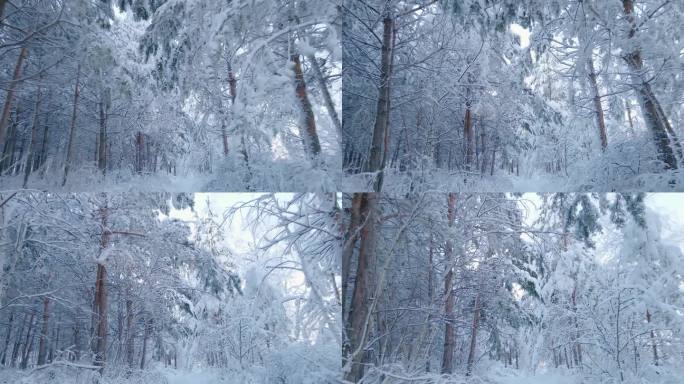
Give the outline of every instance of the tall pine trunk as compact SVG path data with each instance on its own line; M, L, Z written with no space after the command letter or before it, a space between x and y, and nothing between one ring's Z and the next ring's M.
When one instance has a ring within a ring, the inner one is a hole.
M579 323L578 318L576 300L576 288L574 288L571 296L573 308L573 316L575 331L575 340L574 353L576 356L576 364L582 369L582 350L581 345L579 341L580 335Z
M135 139L136 154L135 163L135 169L137 174L142 174L144 166L144 157L145 153L144 148L144 136L141 132L137 132Z
M126 302L126 350L127 362L130 368L134 368L134 343L135 335L133 329L133 304L131 299L127 299Z
M25 59L28 54L28 49L25 45L21 50L17 59L12 79L7 90L7 93L1 117L0 118L0 148L4 147L7 135L7 130L11 111L11 107L16 89L17 86L20 81L22 66Z
M636 92L645 122L651 133L658 152L658 157L665 165L665 169L670 170L677 169L677 161L671 146L671 142L668 132L674 132L659 103L649 84L643 77L644 69L640 48L636 44L634 49L624 56L630 70ZM634 41L637 29L634 13L634 7L633 0L623 0L623 9L625 17L630 26L629 34L628 36L630 41Z
M147 321L143 321L144 327L143 339L140 365L140 369L144 371L146 359L147 345L150 331L153 323L151 318L150 317Z
M322 93L326 109L338 135L338 138L341 142L343 135L341 123L324 77L319 64L316 58L313 54L308 54L307 58L311 65L315 78L318 83Z
M10 362L10 367L15 367L16 361L18 357L20 350L21 345L21 341L23 337L23 333L26 325L26 322L29 316L28 314L25 314L24 319L21 325L19 332L15 337L15 339L12 351Z
M375 226L375 207L377 196L371 193L361 193L360 209L361 215L359 222L364 224L360 230L360 240L355 281L347 323L347 334L348 340L347 365L349 369L345 374L345 379L351 382L357 382L363 377L364 369L363 365L365 352L365 344L369 326L368 322L369 316L368 310L370 305L368 289L371 282L369 278L370 266L374 264Z
M347 307L347 297L350 280L350 271L355 245L359 236L359 226L361 223L361 207L363 200L362 194L353 194L351 205L350 214L350 223L345 238L345 242L342 254L342 307L345 311Z
M66 184L69 170L72 159L73 153L73 145L78 103L79 93L80 66L80 62L77 67L77 72L75 84L74 98L73 103L73 108L70 126L69 137L67 149L67 154L64 169L64 174L62 184L63 187Z
M447 265L447 272L444 281L444 286L445 306L444 315L446 323L445 328L444 344L441 369L441 373L452 373L453 369L453 360L455 339L454 328L454 307L453 284L454 269L453 242L448 236L445 246L445 258ZM447 213L448 227L452 229L455 219L456 197L456 193L449 193L447 199Z
M654 365L657 366L659 365L659 360L656 341L655 338L655 333L653 329L651 329L650 332L651 343L652 345L653 357ZM651 323L651 315L649 311L647 309L646 313L646 317L648 325L649 324Z
M41 145L41 151L37 162L35 166L35 169L37 169L46 163L47 158L48 142L49 124L44 124L43 131L43 137Z
M604 113L601 102L597 81L597 76L591 56L587 60L587 66L589 73L589 80L593 95L593 100L597 125L599 132L599 136L601 144L601 148L604 152L608 145Z
M26 369L28 365L28 359L32 349L35 334L34 319L36 314L32 313L29 322L29 326L27 334L26 333L26 338L21 355L22 359L20 365L20 369Z
M384 167L386 162L389 140L390 96L390 85L392 73L394 32L394 20L388 13L383 20L383 35L381 51L381 68L378 100L376 108L376 116L374 125L369 158L366 170L367 172L376 173L373 185L373 190L379 193L382 187Z
M11 336L14 317L14 311L11 311L9 316L7 325L6 330L5 340L2 353L1 352L0 362L0 366L4 366L6 361L6 356L7 352L10 342Z
M476 295L475 302L471 332L471 336L470 345L467 363L467 371L466 375L469 376L472 374L472 370L475 359L475 355L477 339L477 333L479 325L480 315L480 293L478 287L478 291Z
M108 144L107 135L107 110L110 102L109 99L109 90L102 91L101 99L99 103L99 124L98 147L98 168L104 175L107 167L107 142Z
M247 171L246 180L246 190L251 190L250 184L253 177L252 171L250 165L249 155L246 138L244 132L240 132L240 152ZM231 101L231 108L233 108L235 104L237 93L237 81L233 71L230 59L227 62L227 66L229 89L229 94ZM227 137L226 135L225 148L226 152L228 150L227 145Z
M47 347L49 326L49 307L50 299L46 296L43 300L43 321L41 335L39 344L39 348L37 364L39 366L46 364L47 351Z
M80 330L81 328L81 324L76 315L74 316L73 335L73 342L75 350L73 357L75 361L80 361L81 356L81 352L83 348L82 346Z
M302 134L307 151L310 157L316 161L321 151L321 147L316 127L315 118L312 106L309 100L299 54L297 53L290 56L293 64L293 68L295 75L295 89L297 98L299 102L302 115L302 122L305 128Z
M9 126L7 134L7 138L4 145L1 149L2 149L2 153L0 155L0 175L5 174L9 170L8 174L11 174L11 169L13 165L16 139L17 133L17 129L20 112L18 107L16 108L14 121Z
M629 124L630 128L630 132L634 137L635 133L633 119L630 104L630 100L626 98L625 102L625 106L627 114Z
M94 365L100 367L99 372L103 373L106 360L106 351L108 324L107 320L108 314L107 293L106 289L107 279L107 271L105 265L106 260L99 260L97 267L97 275L95 289L95 313L96 317L95 336L95 358ZM106 195L104 195L105 202L102 208L100 209L102 229L100 249L100 258L106 252L110 241L111 232L108 226L108 209L106 199Z
M470 171L472 166L473 158L474 136L474 132L472 118L472 113L471 109L472 105L470 98L470 92L469 90L466 102L466 109L464 119L464 129L463 131L465 147L465 160L466 170Z
M38 117L40 108L41 94L41 89L42 88L38 87L33 120L29 145L27 151L24 173L23 188L26 188L27 186L28 179L33 168L33 157L34 149L36 145L37 134L38 128Z
M430 310L427 315L428 339L427 337L426 346L427 350L431 350L431 345L430 341L433 336L433 326L432 322L433 318L433 313L432 311L434 303L434 262L433 258L434 248L434 241L432 232L432 228L430 228L430 240L428 254L429 258L428 263L428 301ZM425 372L431 372L431 358L428 353L425 363Z

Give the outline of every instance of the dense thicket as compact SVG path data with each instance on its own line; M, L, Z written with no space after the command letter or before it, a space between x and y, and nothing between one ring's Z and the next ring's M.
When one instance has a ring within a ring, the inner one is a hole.
M144 1L21 0L3 3L4 12L0 21L0 83L3 89L0 128L0 179L3 185L61 187L82 191L129 184L135 180L156 184L156 190L182 191L209 190L331 190L333 173L339 170L339 122L340 51L334 3L303 0L202 1L191 4L176 0Z
M0 375L5 380L84 382L131 382L162 383L183 372L193 372L195 378L214 383L227 376L236 382L321 383L338 374L341 339L339 286L339 244L335 201L329 196L243 196L245 203L225 195L209 195L208 201L194 201L193 195L143 194L58 195L43 193L2 194L0 214ZM254 238L246 244L230 230ZM301 356L307 357L307 366L296 363Z
M368 194L346 196L348 233L343 254L344 378L350 382L385 383L462 383L471 375L476 382L537 382L533 375L541 375L538 382L597 382L606 383L677 382L684 349L682 309L684 305L684 258L680 245L664 239L663 232L669 230L662 213L651 210L646 195L616 194L607 195L561 194L512 196L501 194L419 194L398 198Z
M345 0L343 8L344 92L344 168L355 190L379 190L383 175L390 191L403 192L437 188L447 191L463 188L496 191L660 190L679 189L682 152L678 137L682 119L682 49L681 28L684 6L681 2L649 0L633 1L558 0L544 1L483 0L453 1Z

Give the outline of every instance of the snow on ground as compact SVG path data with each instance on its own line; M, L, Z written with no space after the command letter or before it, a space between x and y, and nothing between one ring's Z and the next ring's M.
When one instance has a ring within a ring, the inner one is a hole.
M166 368L157 368L150 371L136 371L129 373L108 374L98 380L98 384L244 384L256 384L262 382L257 379L251 378L247 372L243 375L236 372L213 370L185 371ZM99 375L92 370L63 367L56 367L47 369L23 371L16 369L0 369L0 384L93 384L97 380Z
M35 174L30 177L27 184L27 189L46 190L53 192L97 192L101 191L116 192L230 192L259 191L271 192L276 191L327 192L339 190L335 182L341 178L342 169L332 162L320 168L316 168L307 163L292 161L263 162L259 163L255 161L249 179L243 168L229 162L209 173L179 172L175 175L164 172L139 175L129 170L110 170L104 177L96 168L88 167L73 170L69 175L67 184L62 186L63 170L53 170L42 176ZM13 190L22 188L24 175L0 176L0 190Z
M218 372L207 371L193 372L174 370L167 370L163 372L164 376L167 381L167 384L192 384L196 383L211 384L215 384L238 383L224 374L223 376Z
M405 172L388 169L385 173L382 192L399 195L411 192L432 191L471 192L570 192L650 192L654 191L667 192L684 191L684 172L677 171L664 173L644 173L630 177L613 177L609 179L602 179L596 175L571 176L540 174L524 175L502 174L491 176L466 176L462 173L439 170ZM371 191L372 174L366 173L360 174L346 175L337 184L346 192Z
M364 379L363 384L377 383L388 384L683 384L684 372L671 370L667 368L651 366L647 367L636 377L625 371L625 379L621 381L619 377L611 376L607 373L603 376L599 375L592 375L574 370L568 371L564 367L556 368L541 367L534 371L507 367L498 362L483 360L470 377L461 372L448 375L436 373L409 373L403 372L401 367L395 366L388 366L383 369L374 369Z
M493 369L488 376L488 382L499 384L578 384L582 383L581 379L576 376L571 376L566 372L551 370L540 372L537 374L533 374L529 372L503 368Z

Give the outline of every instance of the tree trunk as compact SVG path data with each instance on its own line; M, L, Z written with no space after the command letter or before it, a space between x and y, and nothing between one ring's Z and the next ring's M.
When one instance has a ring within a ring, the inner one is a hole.
M627 113L630 129L631 134L634 135L635 135L635 133L632 115L629 98L625 100L625 105Z
M427 346L428 350L431 349L430 342L428 341L432 339L433 331L432 321L433 319L433 315L432 311L434 302L434 262L433 258L434 248L434 241L432 233L432 228L430 228L429 258L428 263L428 301L430 309L427 316L428 336ZM425 372L431 372L431 358L428 354L425 365Z
M665 114L660 104L657 104L657 110L661 119L665 122L665 127L667 131L670 136L671 141L674 145L677 155L680 160L684 159L684 155L683 151L682 146L677 136Z
M650 329L650 335L652 347L653 355L654 365L657 366L659 365L658 360L659 360L656 341L655 338L655 334L654 330ZM651 323L651 315L649 311L647 309L646 313L646 317L648 325L649 324Z
M236 79L235 79L230 60L227 60L228 83L229 85L229 93L231 101L231 105L234 104L235 97L236 91ZM227 135L225 119L224 120L221 127L222 131L223 152L225 157L229 154L228 137Z
M74 360L76 361L80 361L82 348L80 330L80 323L76 317L74 324L73 331L73 343L75 347L74 356Z
M107 163L107 111L109 100L108 91L103 91L99 105L99 125L98 148L98 169L104 174L106 173Z
M375 207L377 196L371 193L362 193L360 197L360 208L361 216L359 221L362 225L360 232L360 243L354 288L348 316L347 331L348 342L347 363L349 369L345 374L345 379L352 382L358 382L363 376L364 370L363 363L365 355L365 344L369 326L368 322L369 316L369 302L368 291L370 266L374 264L375 226Z
M147 344L149 336L150 329L152 326L152 319L148 319L147 322L143 321L144 326L143 343L141 356L140 369L144 370L146 360L146 356Z
M21 50L16 63L12 80L9 85L2 114L0 118L0 148L4 147L7 134L7 129L11 111L11 106L16 88L16 87L20 81L22 66L25 59L28 53L28 49L25 45Z
M31 314L28 331L26 335L26 338L22 353L22 359L20 365L20 369L26 369L28 365L28 358L32 350L32 347L35 334L34 327L34 322L35 314Z
M446 323L445 328L444 346L441 369L441 373L452 373L453 369L454 337L454 307L453 284L454 265L453 248L453 241L448 237L445 246L445 258L447 266L447 273L444 280L445 310L445 319ZM456 193L448 193L447 215L448 225L449 228L453 227L455 219Z
M136 158L135 169L138 174L142 174L143 169L144 157L144 138L142 132L138 132L136 135Z
M17 154L16 149L13 153L12 160L11 162L12 166L9 174L16 175L20 173L21 169L21 159L23 158L25 147L26 137L22 134L21 141ZM16 142L18 133L15 133L15 140Z
M50 299L46 296L43 300L43 323L39 345L39 348L37 364L39 366L46 364L47 348L49 324L49 305Z
M387 155L389 140L390 90L390 85L392 73L394 30L394 20L388 13L383 20L383 37L381 51L381 68L378 100L376 108L376 115L373 132L369 158L366 171L376 174L374 181L373 190L379 193L382 187L384 167Z
M621 291L618 291L617 300L616 310L615 329L616 329L615 336L616 334L615 343L615 355L616 363L618 370L620 374L620 382L624 381L623 373L621 364L621 359L620 355L622 348L620 340L620 317L622 305L621 296Z
M599 92L597 81L597 75L594 66L592 57L590 56L587 60L587 66L589 73L590 84L593 94L593 100L597 124L599 132L599 136L601 144L601 149L605 151L607 144L607 135L603 109L601 103L601 98Z
M559 361L558 353L556 352L556 348L553 348L552 351L553 352L554 368L558 368L560 364Z
M479 324L480 306L480 293L478 288L478 292L475 299L475 307L473 317L472 327L471 332L471 338L468 358L467 363L467 371L466 376L470 376L472 373L472 368L474 363L477 338L477 333Z
M126 335L126 350L127 362L130 368L134 368L134 339L135 335L133 329L133 315L132 300L128 299L126 302L126 315L127 321L126 328L127 326Z
M95 358L94 365L101 367L99 372L103 372L106 359L107 327L107 296L106 289L107 271L104 265L98 263L97 270L96 291L95 301L96 299L96 313L97 319L95 333Z
M350 215L350 223L345 238L345 242L342 254L342 303L343 313L346 313L348 289L350 284L350 270L355 247L358 237L359 226L361 223L361 206L363 202L363 195L358 193L353 195L351 204ZM346 322L348 319L344 319Z
M15 150L19 116L19 108L17 107L15 114L15 118L13 123L9 127L7 134L7 138L3 147L2 148L2 153L0 159L0 175L7 173L11 175L11 171L14 163L14 154Z
M41 96L41 88L38 86L34 115L31 132L31 136L27 152L24 173L23 188L26 188L28 180L30 174L33 169L33 156L34 148L36 144L36 140L38 128L38 118L40 106Z
M302 132L302 136L309 155L312 159L317 159L321 151L321 148L317 132L314 114L312 106L309 100L307 92L299 54L297 53L291 55L295 77L296 92L297 98L300 104L301 112L303 115L303 123L305 127L305 132Z
M576 363L581 369L582 361L582 353L581 344L579 343L580 333L578 320L576 300L576 288L574 288L571 296L573 308L575 333L575 344L573 349L576 356Z
M69 140L68 141L66 162L64 168L64 175L62 183L63 187L66 183L67 179L71 161L72 161L73 152L73 148L74 134L76 121L79 92L80 65L80 64L79 62L77 69L77 73L75 85L74 100L73 105L73 109L70 126Z
M107 271L105 265L106 260L99 260L97 267L97 275L95 289L95 313L97 317L95 343L95 358L94 365L100 367L100 373L104 372L104 367L106 360L106 351L108 324L107 319L108 314L106 285L107 281ZM102 223L102 229L100 251L100 258L106 252L110 240L111 232L108 226L108 209L106 199L106 195L104 195L105 200L104 205L100 210Z
M43 139L41 145L41 153L35 168L37 169L46 163L47 156L48 140L49 124L44 124L43 137Z
M12 311L9 316L6 332L5 340L0 360L0 366L4 366L6 361L6 355L9 345L11 337L11 334L14 317L14 312Z
M52 363L54 360L55 350L59 348L61 330L60 326L61 322L61 317L57 319L57 323L53 331L55 335L55 339L54 343L50 343L52 344L48 355L48 363Z
M472 166L473 158L474 134L473 126L472 121L472 116L470 94L470 89L467 93L466 105L466 109L464 119L464 127L465 155L465 160L466 170L470 171Z
M249 161L249 154L245 136L244 132L240 132L240 152L242 156L245 166L247 170L246 180L246 190L251 190L250 184L253 176ZM234 106L236 98L237 92L237 81L233 72L230 60L228 60L227 63L228 78L229 88L229 93L231 101L231 106ZM227 141L226 143L226 151L227 149Z
M235 103L236 93L236 84L237 82L233 72L230 60L228 60L227 63L228 78L229 88L229 93L231 101L231 105Z
M658 157L665 165L665 169L670 170L678 169L677 162L668 136L668 132L673 132L671 126L662 109L649 84L643 77L644 68L640 48L637 46L624 57L631 72L637 95L644 119L651 133L658 152ZM623 0L623 10L627 21L630 25L629 37L629 41L633 41L637 30L636 22L634 14L634 9L633 0Z
M321 90L325 106L338 135L338 140L341 142L343 135L342 126L326 82L317 59L313 54L310 54L306 57L311 64L315 78L318 83Z
M481 175L484 176L487 170L487 155L486 157L487 149L487 144L485 128L484 120L484 116L481 116L479 120L480 124L480 151L479 151L481 159L480 170Z
M10 367L15 367L16 361L18 357L20 351L21 341L22 339L26 321L29 316L30 315L26 314L22 323L19 333L15 335L15 339L12 351L10 362Z

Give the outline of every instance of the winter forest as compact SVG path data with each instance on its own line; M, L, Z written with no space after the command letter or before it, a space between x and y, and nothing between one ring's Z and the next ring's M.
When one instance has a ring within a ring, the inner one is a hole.
M684 160L680 136L683 108L684 41L682 35L684 20L684 1L657 0L343 0L344 89L343 94L343 166L348 179L343 188L350 192L383 190L392 193L419 192L425 190L495 192L661 191L684 190L680 169Z
M684 142L684 0L0 0L0 384L683 384L684 371Z
M341 120L341 49L337 10L334 1L288 0L196 0L0 0L0 76L2 111L0 122L0 185L5 187L98 192L103 190L192 192L199 191L335 191L334 178L341 173Z
M346 236L342 257L343 320L345 325L343 348L343 372L346 382L449 384L476 383L526 384L531 383L680 383L684 374L684 238L680 229L684 223L684 196L677 194L506 194L424 193L394 198L373 193L344 195Z
M168 384L205 383L324 383L339 375L341 346L339 238L339 201L335 194L316 195L180 194L149 193L137 194L59 194L25 192L0 195L0 383L159 383Z

